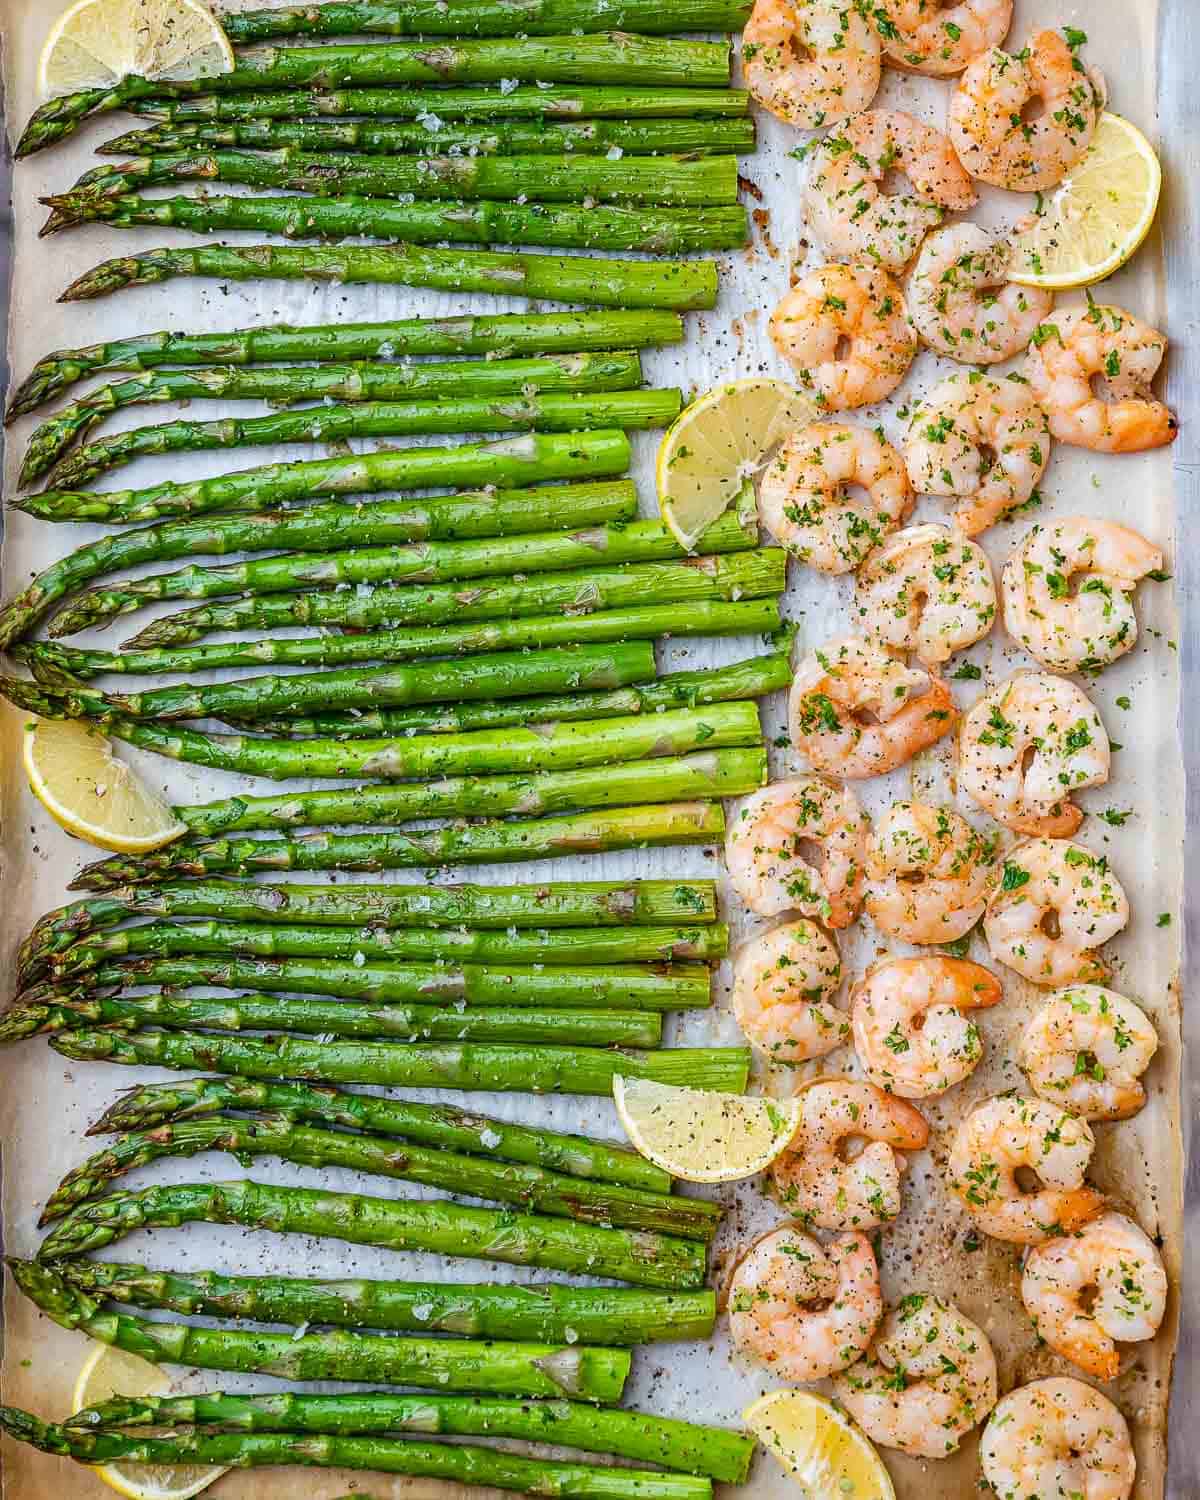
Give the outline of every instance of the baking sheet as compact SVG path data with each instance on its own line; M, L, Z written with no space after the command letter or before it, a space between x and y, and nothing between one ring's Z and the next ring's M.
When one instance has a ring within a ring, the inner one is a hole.
M1079 840L1108 856L1131 898L1132 922L1112 948L1115 988L1138 998L1157 1022L1162 1045L1147 1079L1151 1100L1135 1121L1099 1126L1093 1177L1163 1241L1173 1287L1180 1283L1181 1176L1178 1153L1180 905L1185 778L1176 726L1180 674L1174 587L1146 585L1139 592L1139 646L1088 688L1120 750L1109 785L1083 794L1087 810L1133 809L1123 828L1088 818ZM346 320L523 307L522 302L403 289L177 281L89 304L59 305L53 299L69 280L107 255L195 239L185 234L87 229L37 242L38 194L70 182L92 162L91 145L129 127L129 117L111 116L16 168L10 362L19 375L45 350L153 328L224 329L260 322ZM884 1282L889 1299L917 1289L948 1295L993 1335L1003 1386L1071 1367L1036 1350L1017 1296L1017 1249L990 1242L971 1254L962 1248L967 1223L941 1187L939 1164L958 1118L981 1096L1022 1084L1011 1047L1040 993L1003 969L1005 1003L981 1017L986 1059L969 1083L925 1107L934 1129L933 1149L913 1158L902 1218L884 1235ZM1137 258L1102 293L1168 331L1177 347L1191 333L1187 261L1196 239L1181 196L1188 140L1183 113L1156 114L1159 56L1180 62L1195 50L1184 0L1165 0L1162 52L1155 0L1121 6L1018 0L1011 40L1018 47L1032 26L1074 24L1090 34L1086 57L1107 73L1112 107L1137 122L1168 155L1167 213ZM804 168L787 153L806 138L760 113L761 148L741 169L762 195L754 251L725 258L718 310L690 318L686 345L645 355L651 383L702 388L730 375L786 374L766 339L766 317L787 287L792 260L803 255L799 186ZM63 1173L89 1152L81 1132L120 1088L163 1074L69 1063L35 1041L2 1057L0 1135L5 1154L0 1217L10 1253L33 1253L37 1207ZM494 1272L478 1264L201 1225L128 1237L111 1256L160 1266L479 1279ZM1056 447L1044 482L1045 515L1081 512L1126 520L1163 547L1186 587L1194 564L1175 555L1174 531L1197 461L1186 424L1175 451L1120 459ZM6 708L0 717L0 850L5 960L36 917L65 899L65 882L91 853L52 825L26 791L19 758L20 716ZM723 1331L711 1345L652 1346L636 1353L628 1405L734 1425L745 1402L775 1382L729 1359ZM55 1327L8 1287L0 1394L47 1417L65 1413L86 1341ZM1131 1422L1139 1450L1138 1500L1161 1495L1175 1294L1166 1325L1111 1391ZM307 1496L448 1494L459 1487L377 1476L289 1470L226 1475L210 1493L218 1500ZM712 850L677 850L463 872L479 879L717 875L720 865ZM1 0L10 129L19 129L32 105L34 71L49 8ZM54 556L101 533L101 528L51 526L10 514L2 561L5 597ZM975 1442L968 1440L959 1456L935 1464L885 1454L902 1499L948 1500L976 1493ZM812 645L846 631L850 585L794 570L786 610ZM605 1101L472 1096L471 1103L499 1114L613 1134L616 1121ZM0 1478L5 1500L45 1500L65 1482L60 1461L5 1443ZM916 766L860 788L872 811L914 791L950 796L951 754L944 744ZM779 1216L752 1183L737 1189L712 1262L718 1285L738 1248ZM178 800L225 795L248 782L129 753L153 781ZM259 1160L251 1175L265 1179L422 1197L422 1189L334 1171L318 1174ZM941 122L948 85L888 73L878 100ZM851 416L901 434L898 410L953 367L924 353L892 402ZM675 1039L699 1043L736 1041L723 969L714 1011L677 1020ZM244 1174L230 1158L160 1163L129 1182L234 1178ZM851 977L881 953L911 951L884 938L864 919L840 945ZM1030 661L998 630L969 654L992 682ZM729 660L757 649L750 641L663 647L665 668ZM189 478L318 450L189 455ZM796 1491L769 1459L760 1459L750 1483L755 1500L780 1500ZM633 437L644 511L653 512L652 434ZM108 480L108 487L145 484L181 470L147 459ZM1170 1492L1197 1494L1197 1457L1184 1436ZM981 540L998 567L1027 526L996 527ZM14 429L5 468L8 494L34 416ZM75 1469L67 1480L82 1500L111 1493L92 1475ZM975 216L1009 223L1016 200L993 194ZM276 1383L179 1372L190 1388ZM1170 317L1161 225L1169 225L1175 294ZM1172 101L1194 123L1196 101L1173 81ZM131 408L112 428L160 419L153 409ZM774 775L797 768L788 751L772 751ZM763 714L770 739L783 727L779 703ZM941 519L941 503L924 500L913 519ZM249 408L195 402L197 417ZM755 926L734 908L729 914L740 940ZM499 1279L537 1279L537 1273L498 1267ZM855 1071L850 1050L823 1063ZM1181 1400L1197 1399L1186 1370ZM964 707L975 684L954 685ZM989 962L978 939L971 956Z

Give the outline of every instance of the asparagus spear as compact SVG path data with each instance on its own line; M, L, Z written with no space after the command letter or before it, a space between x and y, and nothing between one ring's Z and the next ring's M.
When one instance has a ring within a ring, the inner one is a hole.
M44 355L17 388L9 403L8 418L30 411L91 373L145 372L171 365L223 366L306 359L346 361L397 360L416 355L486 355L494 358L621 349L681 341L682 319L670 312L597 311L463 316L301 326L268 325L218 333L184 334L155 332Z
M227 1465L245 1469L285 1464L362 1469L489 1486L561 1500L710 1500L711 1480L693 1475L531 1458L491 1447L369 1436L353 1437L290 1433L250 1433L210 1434L207 1430L150 1438L107 1431L85 1432L45 1423L13 1407L0 1407L0 1428L10 1436L49 1453L92 1465L116 1461L121 1463Z
M231 42L249 43L285 36L327 37L359 34L475 36L533 35L617 29L649 34L684 31L739 31L750 13L745 0L686 0L666 11L649 0L527 0L515 7L507 0L374 0L339 0L335 3L244 11L223 16L223 23Z
M629 1288L578 1288L546 1281L530 1285L410 1282L354 1279L324 1280L270 1276L232 1277L209 1271L154 1271L135 1265L74 1260L59 1262L53 1273L83 1295L176 1314L256 1320L260 1322L454 1334L478 1338L526 1339L554 1343L622 1345L710 1336L715 1318L715 1297L711 1291L658 1291Z
M457 293L480 292L627 309L639 308L681 311L713 308L717 294L717 271L710 261L651 261L425 248L404 244L387 247L287 247L265 244L235 247L214 245L161 248L105 261L74 280L58 299L67 302L99 298L131 286L154 284L180 276L214 277L227 281L278 279L432 287Z
M111 413L131 405L195 399L262 400L277 405L304 400L355 401L480 398L554 391L597 391L631 389L641 383L640 359L635 351L616 351L608 353L550 354L516 359L452 360L411 363L360 362L311 366L281 365L247 368L235 365L183 370L148 371L119 383L102 386L54 414L33 433L27 448L19 480L30 485L75 441Z
M162 1158L191 1157L210 1150L251 1157L265 1155L316 1168L333 1166L406 1181L494 1202L516 1204L526 1211L608 1227L639 1229L705 1242L712 1240L723 1211L715 1203L559 1175L539 1167L509 1164L407 1144L398 1150L394 1141L303 1126L287 1115L257 1114L249 1119L223 1116L159 1126L153 1130L123 1136L66 1175L46 1203L39 1224L43 1226L108 1189L113 1178Z
M738 1484L747 1478L754 1441L731 1431L626 1411L564 1401L533 1403L495 1398L471 1398L383 1393L312 1395L286 1391L262 1395L208 1393L191 1396L130 1398L117 1397L76 1414L64 1424L72 1432L119 1428L196 1426L212 1432L308 1432L343 1435L403 1433L504 1437L551 1443L645 1461Z
M82 1030L54 1034L49 1045L66 1058L188 1071L201 1070L272 1081L284 1078L330 1083L361 1083L385 1087L440 1088L487 1092L565 1093L611 1097L613 1076L620 1075L676 1085L739 1093L745 1090L749 1069L748 1048L677 1048L643 1051L501 1044L401 1044L352 1041L322 1043L299 1037L255 1038L170 1032L120 1033Z
M154 854L129 858L119 855L84 868L70 885L73 890L106 891L132 883L162 878L282 871L352 870L369 871L511 861L626 849L720 842L726 828L720 803L695 801L636 807L530 820L502 819L414 832L324 834L257 839L184 840Z
M165 483L149 489L98 494L47 491L12 503L16 508L48 520L109 521L120 524L219 511L260 510L318 496L366 494L381 490L423 489L460 484L512 489L550 479L614 478L625 472L631 455L628 436L617 429L583 434L527 433L493 442L442 447L419 447L338 458L262 466L192 483ZM455 519L453 536L494 535L496 495L489 496L490 504L466 495L460 504L474 508L480 530L464 529L464 521ZM548 493L534 491L532 503L519 507L531 515L548 501ZM444 517L459 516L454 506L433 512ZM542 524L523 526L522 530L545 529ZM621 491L621 506L628 503L628 491Z
M448 241L476 245L513 244L543 248L579 248L610 251L640 251L662 255L737 248L748 244L748 220L744 208L737 204L685 208L666 206L636 208L611 202L597 206L534 200L511 203L490 199L447 200L444 195L397 201L380 193L313 197L187 196L148 198L126 193L74 190L42 199L52 210L40 232L42 237L89 222L102 222L121 229L149 226L176 228L206 235L234 229L270 232L299 240L342 239L359 236L416 245ZM535 162L555 159L531 157L520 160ZM713 157L711 161L734 161L733 157ZM647 163L658 158L629 158Z
M136 158L118 164L103 163L82 175L71 189L72 200L123 193L195 179L317 193L330 198L359 194L382 199L410 195L422 198L519 200L526 197L544 202L641 204L685 209L737 204L737 164L733 155L668 157L544 155L516 156L458 155L390 156L303 152L291 146L265 151L216 150Z
M18 952L18 982L23 986L41 976L54 956L82 937L133 916L182 917L218 917L236 921L294 922L309 926L354 926L368 924L378 932L411 927L438 929L466 926L485 929L554 929L584 926L660 926L675 922L710 924L716 921L715 887L712 881L583 882L493 886L462 884L448 886L259 884L222 881L186 882L119 889L107 897L84 900L48 913L37 922Z
M298 1380L342 1380L527 1396L569 1397L612 1402L619 1398L631 1363L628 1352L592 1346L428 1338L381 1337L340 1331L281 1333L191 1327L105 1312L100 1304L65 1278L59 1267L10 1257L6 1263L20 1290L56 1323L153 1362ZM73 1270L83 1272L88 1264L81 1261Z
M447 1200L411 1200L277 1186L246 1179L233 1182L157 1185L135 1192L118 1192L76 1206L53 1226L37 1250L42 1262L101 1248L140 1228L201 1222L238 1225L288 1234L310 1234L401 1251L415 1250L606 1277L654 1287L690 1289L703 1285L706 1255L703 1243L646 1230L632 1231L535 1214L466 1206Z
M222 123L160 124L112 138L95 148L102 155L138 156L185 151L198 147L266 149L291 146L308 151L350 151L369 154L390 154L468 152L475 155L604 154L615 148L628 155L656 155L662 153L741 153L754 151L755 130L752 118L534 120L513 120L474 124L451 123L435 115L411 124L368 120L318 120L282 121L260 118Z

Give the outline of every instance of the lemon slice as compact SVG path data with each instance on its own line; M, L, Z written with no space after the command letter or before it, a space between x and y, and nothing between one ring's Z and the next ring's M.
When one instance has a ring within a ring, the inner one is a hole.
M791 1140L799 1121L799 1098L775 1100L673 1086L615 1076L613 1082L614 1101L623 1126L638 1151L678 1179L702 1184L739 1180L765 1170Z
M682 546L690 550L706 528L718 519L736 499L744 484L789 432L807 425L818 415L811 399L785 382L768 379L745 379L715 387L687 406L663 437L657 457L656 478L662 518Z
M32 792L58 824L71 833L109 851L134 854L154 850L187 832L168 804L148 787L129 766L116 758L106 737L99 730L78 721L33 720L25 726L23 759Z
M220 24L202 0L75 0L51 29L39 61L38 82L43 99L86 89L110 87L132 73L153 80L183 81L229 72L235 67L233 50Z
M891 1478L872 1444L838 1407L823 1397L796 1390L777 1390L760 1397L743 1412L743 1419L753 1434L801 1485L806 1500L896 1500Z
M98 1344L82 1366L73 1391L74 1412L106 1401L115 1395L134 1396L166 1395L172 1390L171 1382L158 1367L136 1356L105 1344ZM185 1500L200 1493L228 1470L222 1467L188 1465L166 1466L116 1462L111 1465L93 1466L93 1471L109 1486L130 1500Z
M1161 188L1161 167L1151 145L1137 128L1119 115L1104 113L1084 159L1049 196L1043 211L1014 236L1010 276L1017 283L1051 290L1087 286L1110 275L1132 257L1145 238L1153 221Z

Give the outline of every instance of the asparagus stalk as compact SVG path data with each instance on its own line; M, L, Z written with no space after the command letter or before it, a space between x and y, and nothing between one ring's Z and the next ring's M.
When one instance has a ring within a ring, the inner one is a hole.
M495 358L624 349L681 341L682 319L669 312L600 311L458 316L324 325L268 325L218 333L183 334L161 331L54 352L40 359L11 398L7 419L32 410L89 374L146 371L173 365L223 366L294 360L351 361L396 360L418 355L483 355Z
M46 914L37 922L18 952L18 982L23 986L42 976L55 956L87 934L134 916L179 917L214 917L237 921L298 923L307 926L370 926L379 932L414 927L441 929L465 926L481 929L594 927L661 926L676 922L708 925L716 921L715 887L712 881L587 882L492 886L461 884L448 886L259 884L219 881L185 882L118 889L109 896L77 902Z
M715 1297L711 1291L657 1291L628 1288L578 1288L546 1281L529 1285L410 1282L354 1279L323 1280L271 1276L232 1277L209 1271L154 1271L135 1265L74 1260L59 1262L53 1273L83 1295L176 1314L255 1320L268 1323L378 1329L402 1332L449 1333L481 1339L526 1339L537 1342L617 1345L709 1337L715 1320Z
M429 1147L543 1168L553 1173L647 1190L655 1196L671 1192L672 1177L635 1151L600 1140L516 1124L443 1105L433 1105L299 1084L261 1083L235 1077L176 1080L134 1088L118 1098L86 1133L91 1135L137 1131L232 1110L266 1110L309 1122L395 1136ZM271 1317L264 1321L305 1321L301 1318ZM345 1321L315 1316L310 1321ZM199 1311L178 1306L176 1311ZM399 1326L384 1322L373 1326Z
M302 241L360 236L415 245L444 242L676 254L743 247L749 241L746 210L737 204L696 207L598 205L543 201L449 200L443 195L397 201L380 193L327 195L337 187L335 183L319 197L180 196L158 199L125 193L76 190L42 199L52 211L39 233L44 236L88 222L103 222L120 229L150 226L178 228L204 234L236 230L266 231ZM318 179L310 178L314 191L322 188ZM629 158L646 164L658 158ZM531 156L526 162L556 160ZM733 162L733 156L707 159Z
M212 147L258 149L289 147L318 152L353 151L360 154L394 154L467 152L476 155L604 154L615 149L629 155L735 153L753 152L755 143L754 121L748 117L739 118L551 120L513 120L474 124L451 123L437 115L412 123L381 122L377 119L281 121L261 118L224 123L160 124L116 137L95 148L101 155L142 156Z
M703 1243L646 1230L633 1231L536 1214L466 1206L447 1200L410 1200L278 1186L245 1179L233 1182L157 1185L135 1192L119 1192L78 1205L56 1223L39 1246L38 1259L44 1261L102 1248L138 1229L201 1222L238 1225L288 1234L309 1234L400 1251L416 1250L605 1277L653 1287L691 1289L703 1285L706 1255Z
M550 354L527 358L409 363L362 362L311 366L280 365L248 368L232 365L186 370L147 371L131 379L100 387L55 414L32 433L19 479L30 485L75 441L111 413L131 405L195 399L262 400L277 406L303 400L373 401L479 398L561 391L600 391L630 389L641 383L640 361L636 352L618 351L607 353Z
M184 840L151 855L129 858L119 855L84 868L70 885L73 890L107 891L132 883L164 878L282 871L354 870L376 872L383 870L511 861L642 848L720 842L726 828L720 804L696 801L632 807L532 820L498 820L405 833L312 834L261 839Z
M227 281L278 279L432 287L460 294L478 292L627 309L639 308L681 311L713 308L717 294L717 268L709 261L653 261L424 248L406 244L384 247L287 247L265 244L235 247L214 245L161 248L105 261L74 280L58 299L67 302L99 298L131 286L154 284L181 276L215 277Z
M613 1077L618 1075L677 1085L739 1093L747 1086L750 1054L748 1048L677 1048L649 1051L499 1044L403 1044L351 1041L321 1043L298 1037L254 1038L159 1031L132 1033L81 1030L54 1034L49 1045L66 1058L187 1071L201 1070L269 1081L285 1078L330 1084L357 1083L386 1087L437 1088L487 1092L563 1093L611 1097Z
M515 1204L527 1211L607 1227L645 1230L705 1242L711 1241L721 1218L722 1208L708 1201L654 1193L557 1174L538 1167L504 1163L407 1144L401 1150L390 1140L304 1126L287 1115L256 1114L252 1119L221 1117L181 1122L123 1136L66 1175L46 1203L39 1224L44 1225L109 1189L113 1178L162 1158L190 1157L213 1150L247 1158L265 1155L316 1168L333 1166L415 1183L494 1202Z
M648 34L684 31L740 31L749 14L749 5L740 0L686 0L666 13L650 0L526 0L519 7L502 0L356 0L246 11L222 17L230 41L247 44L285 36L324 37L361 34L404 35L495 36L549 34L617 29Z
M422 156L390 156L303 152L291 146L267 151L216 150L136 158L118 164L102 163L79 178L69 194L74 201L196 179L314 193L331 198L360 194L380 198L399 197L514 200L529 198L549 203L621 203L695 209L737 203L737 162L732 155L697 157L605 157L568 155L492 156L429 154Z
M464 1398L384 1393L308 1395L287 1391L261 1395L214 1393L175 1397L115 1398L74 1415L66 1424L67 1430L91 1432L115 1428L196 1426L208 1433L266 1432L352 1435L405 1433L503 1437L555 1444L644 1461L732 1483L745 1481L754 1449L753 1440L732 1432L644 1414L563 1401L532 1403L495 1398Z
M122 524L219 511L255 511L319 496L367 494L381 490L424 489L462 484L515 489L549 479L615 478L624 472L630 460L629 439L623 431L608 430L583 434L528 433L488 443L406 449L258 467L191 483L167 483L143 490L98 493L46 491L12 503L18 508L45 520L106 521ZM496 495L483 498L462 496L459 507L432 499L423 503L454 528L450 536L495 535ZM549 496L535 492L532 504L518 507L532 518ZM468 529L462 505L478 517L475 530ZM545 529L543 523L523 526L522 530ZM621 491L621 507L628 503L628 491Z
M93 1465L119 1460L122 1464L209 1464L253 1468L285 1464L362 1469L488 1486L562 1500L710 1500L712 1482L705 1477L526 1457L497 1448L370 1436L338 1436L292 1433L210 1433L205 1429L163 1437L143 1437L109 1431L84 1432L44 1423L13 1407L0 1407L0 1430L45 1452Z
M620 1396L631 1362L627 1351L589 1346L374 1336L343 1331L280 1333L192 1327L104 1312L100 1304L65 1278L60 1267L10 1258L6 1263L20 1290L55 1322L150 1361L302 1381L337 1380L432 1387L442 1390L616 1401ZM71 1268L79 1274L90 1268L82 1261Z

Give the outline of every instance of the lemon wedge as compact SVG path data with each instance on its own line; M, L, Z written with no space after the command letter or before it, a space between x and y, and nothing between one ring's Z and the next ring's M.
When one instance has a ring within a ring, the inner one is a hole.
M818 414L814 402L788 383L770 379L744 379L714 387L685 408L662 438L657 458L656 475L661 517L683 548L691 550L702 533L735 502L744 484L789 432L808 425Z
M105 1344L97 1344L81 1368L73 1393L74 1411L106 1401L115 1395L134 1396L166 1395L172 1390L171 1383L159 1367L129 1353ZM110 1487L130 1500L187 1500L205 1490L228 1470L222 1467L188 1465L166 1466L116 1462L112 1464L94 1467L93 1471Z
M154 850L182 836L188 830L165 801L152 791L130 767L116 758L106 737L98 729L78 721L33 720L24 727L23 760L32 792L57 824L71 833L111 852L135 854Z
M93 88L109 88L130 73L153 80L184 81L232 71L235 66L234 52L221 25L202 0L76 0L52 27L39 60L38 85L43 99Z
M878 1453L866 1437L836 1405L821 1396L798 1390L777 1390L760 1397L743 1412L743 1419L752 1433L800 1484L806 1500L895 1500L894 1485Z
M680 1087L616 1076L612 1084L617 1112L633 1146L642 1154L680 1180L699 1183L716 1183L743 1179L765 1170L791 1140L799 1121L800 1099L775 1100Z
M1149 232L1159 200L1162 170L1152 146L1135 126L1117 114L1105 113L1081 162L1047 198L1042 211L1013 236L1010 276L1017 283L1048 289L1065 289L1090 285L1112 274L1133 256Z

